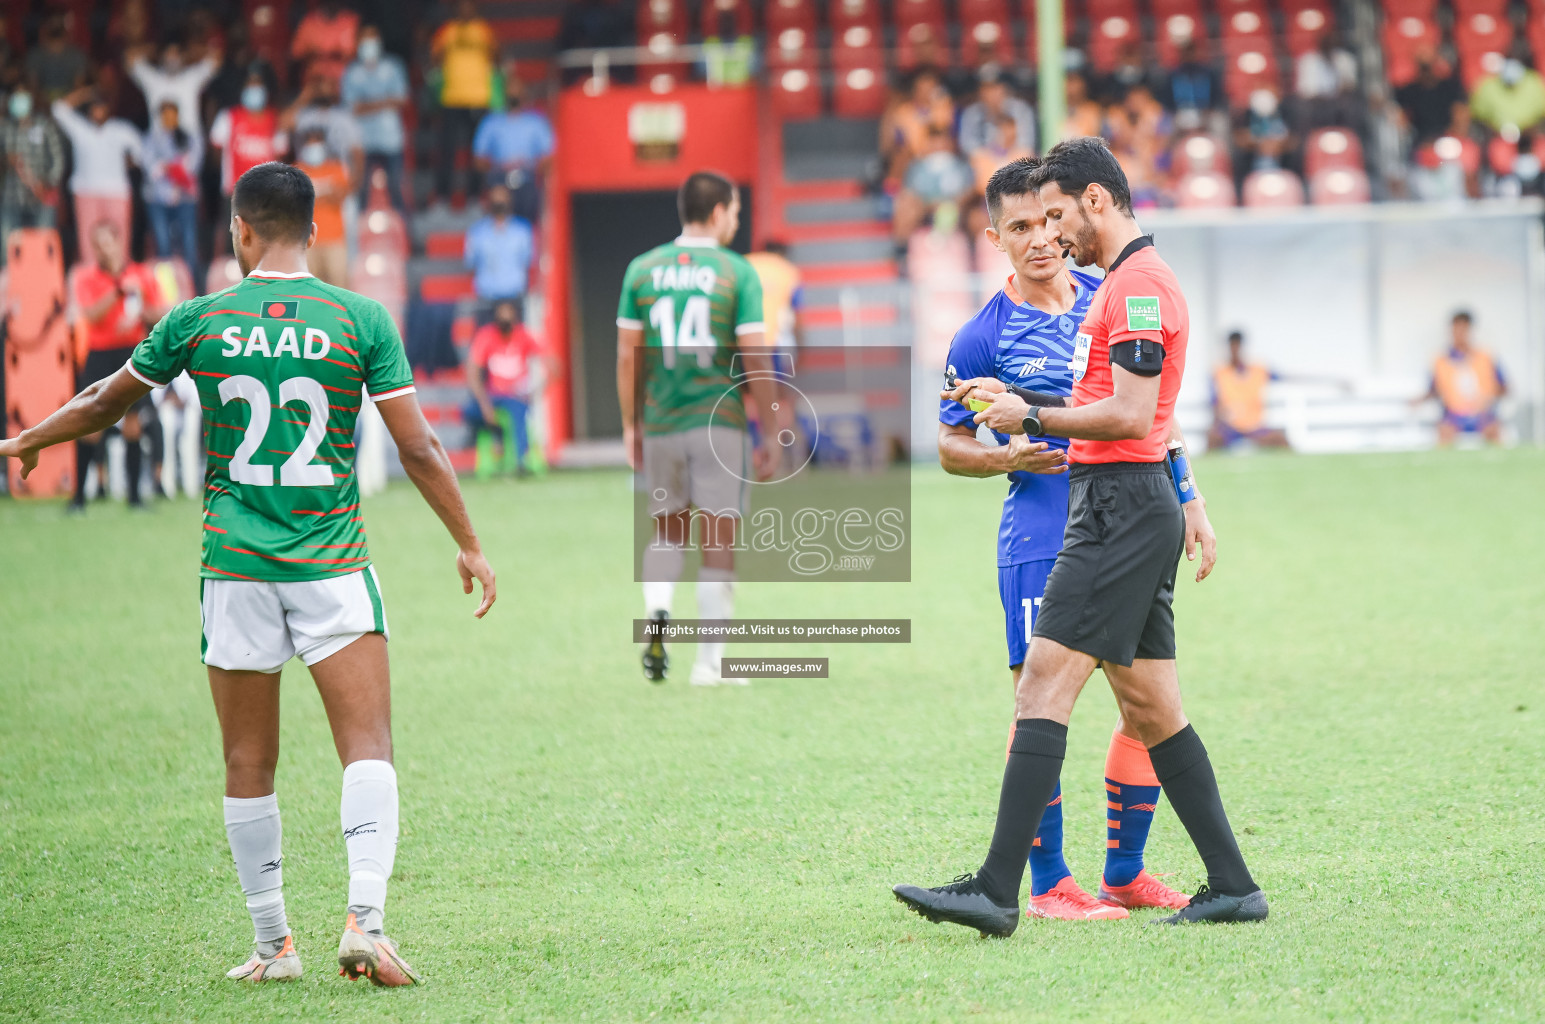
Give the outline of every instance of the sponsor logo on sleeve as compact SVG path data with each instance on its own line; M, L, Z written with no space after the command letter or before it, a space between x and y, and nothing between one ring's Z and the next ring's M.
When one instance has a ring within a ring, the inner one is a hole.
M1158 297L1130 296L1126 298L1127 331L1161 330L1161 323L1159 301Z

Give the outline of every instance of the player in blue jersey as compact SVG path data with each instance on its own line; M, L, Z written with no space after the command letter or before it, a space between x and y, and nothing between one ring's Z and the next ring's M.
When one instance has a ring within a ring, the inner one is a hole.
M1047 395L1070 396L1075 339L1101 279L1066 267L1060 249L1046 240L1044 211L1030 183L1038 158L1015 159L993 175L985 191L991 223L987 236L1008 256L1015 274L956 335L950 348L948 372L961 381L990 378ZM1019 675L1046 581L1061 547L1068 514L1067 438L996 434L997 447L979 443L972 410L955 399L963 395L958 389L941 396L939 447L942 468L955 475L984 477L1007 474L1011 486L1004 502L997 547L1000 597L1004 611L1012 682ZM1098 899L1078 885L1064 861L1060 783L1044 813L1029 858L1032 916L1083 920L1127 917L1129 908L1186 906L1189 898L1163 884L1143 870L1143 850L1161 790L1143 743L1117 724L1106 761L1107 857Z

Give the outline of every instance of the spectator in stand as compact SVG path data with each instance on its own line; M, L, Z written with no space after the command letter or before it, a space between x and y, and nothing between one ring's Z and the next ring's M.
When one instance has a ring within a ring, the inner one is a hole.
M84 321L88 354L77 383L80 389L114 374L127 363L134 347L166 312L154 274L146 265L128 261L125 239L111 221L94 224L90 233L93 260L78 267L74 279L74 304ZM127 414L120 425L127 448L126 467L129 506L141 507L142 451L140 441L145 417L154 416L154 404L148 393ZM76 491L69 508L74 513L84 512L86 483L92 462L101 457L102 432L76 441Z
M180 124L191 133L202 134L202 124L199 102L201 92L219 68L219 54L212 52L204 54L191 64L186 62L199 48L186 49L179 42L173 41L162 47L160 66L151 65L141 52L130 56L128 63L130 77L140 86L148 110L158 110L164 101L170 100L178 104Z
M969 151L968 157L973 169L976 191L984 196L987 183L995 172L1007 163L1033 154L1032 148L1020 142L1019 133L1021 121L1005 112L999 114L982 144Z
M109 117L109 105L87 86L54 100L51 108L54 119L71 143L73 160L69 186L74 198L74 213L78 236L78 252L83 258L91 252L90 232L93 226L106 221L114 225L120 238L129 238L132 210L132 188L128 172L129 162L139 162L141 141L138 131L126 121ZM84 117L76 108L83 103L87 106Z
M1236 187L1253 171L1278 169L1282 167L1284 158L1292 149L1292 136L1280 111L1277 94L1268 89L1255 89L1250 95L1248 107L1236 115L1234 132L1235 180Z
M199 137L181 126L178 104L168 100L162 103L155 123L144 139L141 160L145 172L144 193L146 208L158 255L164 257L180 257L190 271L197 294L203 294L204 268L198 241L198 218L199 176L203 159L203 146Z
M11 91L7 104L9 118L0 127L0 152L10 172L0 176L0 241L16 228L55 228L60 185L66 164L65 142L57 126L45 115L38 115L34 110L32 95L24 86ZM5 260L5 246L0 243L0 261Z
M341 98L345 108L352 112L360 130L363 154L362 174L358 189L358 203L363 210L369 198L370 176L378 166L384 171L387 195L393 207L404 216L408 214L403 190L405 134L402 109L408 98L408 78L401 58L385 52L380 30L371 24L361 29L356 60L344 73L341 85Z
M326 129L319 123L298 131L297 162L311 180L315 190L314 221L316 236L307 254L308 267L316 277L329 284L346 288L348 273L348 252L342 203L352 190L349 168L328 145Z
M1087 80L1081 72L1071 71L1065 76L1066 115L1062 137L1067 138L1100 136L1103 131L1103 108L1089 96Z
M506 110L489 112L479 126L473 144L474 163L488 184L502 183L510 191L515 215L534 223L540 219L545 179L550 169L555 144L553 130L545 114L537 110L523 107L524 87L519 78L512 75L505 82Z
M1202 128L1208 115L1223 107L1225 97L1220 76L1216 69L1201 59L1195 41L1189 39L1179 46L1179 61L1160 87L1157 98L1174 114L1176 126L1183 130L1192 131Z
M970 203L974 182L971 168L956 151L953 138L947 128L928 126L923 152L908 164L900 189L895 198L893 218L893 239L898 248L904 248L913 233L932 217L937 229L948 230L955 224L962 204Z
M438 63L441 80L439 128L435 166L436 197L445 203L452 199L454 174L458 160L465 156L470 160L469 149L480 119L490 107L496 43L491 27L479 16L474 0L458 0L456 16L442 25L432 38L431 54ZM465 183L467 196L475 194L477 190L470 167Z
M11 45L9 34L9 24L5 11L0 11L0 87L9 88L20 74L21 70L18 66L18 55Z
M474 291L479 303L479 319L486 319L498 302L505 299L523 300L527 292L530 266L533 256L533 235L530 223L514 215L511 194L505 186L497 184L488 189L486 197L486 216L474 222L466 235L464 249L464 263L474 274Z
M1437 57L1430 49L1416 55L1417 75L1412 81L1396 90L1395 98L1411 133L1413 147L1419 147L1447 133L1453 120L1455 107L1466 104L1464 92L1456 76L1445 66L1440 65Z
M1545 120L1545 82L1537 71L1527 66L1517 53L1504 61L1497 72L1480 80L1472 91L1470 106L1474 119L1494 131L1499 131L1506 125L1512 125L1521 132L1530 130Z
M1473 319L1468 311L1460 310L1451 319L1451 346L1434 360L1428 393L1415 401L1419 403L1434 399L1440 403L1443 413L1438 429L1438 444L1445 446L1453 444L1461 434L1480 434L1493 445L1501 443L1501 426L1497 416L1498 402L1508 394L1508 385L1500 365L1490 353L1474 345L1471 332Z
M344 8L338 0L316 0L314 7L299 23L292 40L291 57L296 62L300 80L310 80L318 76L327 77L336 87L356 51L360 21L359 16L355 11Z
M990 63L982 66L978 74L979 84L978 99L962 111L958 136L960 149L974 161L976 152L991 149L1002 151L1012 148L1033 152L1036 140L1034 111L1030 104L1012 93L1000 67ZM1001 121L1006 116L1016 124L1011 148L1001 136Z
M1342 126L1358 129L1363 122L1362 99L1357 93L1358 71L1356 60L1349 51L1336 45L1333 34L1327 31L1321 34L1316 48L1305 52L1298 57L1295 65L1294 92L1298 107L1295 118L1296 125L1301 132L1321 127Z
M1111 147L1128 178L1133 206L1139 208L1156 208L1162 199L1161 186L1168 170L1167 157L1172 126L1167 113L1146 86L1139 84L1129 89L1122 103L1109 108L1107 119Z
M228 233L224 229L231 217L230 202L236 180L251 167L280 158L288 148L288 135L280 128L280 114L271 104L266 65L257 61L250 67L239 104L222 110L216 117L210 132L210 149L220 151L221 183L221 207L216 220L224 254L231 255Z
M494 304L493 320L476 330L466 363L466 374L471 397L463 409L463 420L474 434L484 429L494 432L506 446L513 443L515 451L515 471L518 476L528 476L528 411L542 370L538 343L520 320L520 302L513 299L503 299ZM513 438L504 437L499 412L509 415Z
M359 181L363 176L364 157L363 138L360 126L350 109L342 104L339 84L324 74L313 76L294 102L281 116L280 127L296 138L316 127L323 131L329 151L348 166L352 180Z
M37 100L49 104L81 87L86 81L88 62L84 53L71 43L65 14L56 12L47 17L39 33L38 43L25 57L24 66L28 85Z
M1141 44L1134 40L1122 45L1110 74L1096 78L1094 91L1096 98L1107 104L1119 104L1133 87L1148 81L1147 67L1143 59Z
M799 269L787 256L787 244L780 240L768 239L760 251L748 254L746 258L756 271L763 289L764 337L769 345L785 350L795 349L804 343L800 311L803 305L801 275Z
M894 182L900 182L912 161L940 149L934 134L939 131L951 134L954 124L954 107L937 71L931 67L923 66L914 71L906 82L903 97L886 111L880 122L880 154L887 169L887 177Z

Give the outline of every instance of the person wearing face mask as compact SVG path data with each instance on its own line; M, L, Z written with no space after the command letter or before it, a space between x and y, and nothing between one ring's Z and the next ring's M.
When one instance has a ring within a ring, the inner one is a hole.
M297 138L315 129L323 131L328 149L348 165L352 181L360 181L363 176L364 158L360 125L349 109L341 103L339 83L318 72L312 76L293 104L281 115L280 126Z
M180 257L188 267L198 291L202 293L204 273L198 245L198 182L203 156L203 147L200 138L181 127L179 109L173 101L163 101L157 119L143 142L141 158L145 170L144 193L147 211L159 255Z
M35 115L32 94L23 86L12 91L7 101L8 118L0 126L0 155L8 172L0 175L0 242L14 230L21 228L50 228L55 226L59 189L65 166L65 143L60 131L49 117ZM0 243L0 262L6 258L6 247Z
M218 54L210 52L193 61L194 51L173 40L163 47L159 66L151 64L141 51L128 59L128 73L142 91L148 110L158 110L163 102L170 100L178 105L181 126L190 132L201 133L203 124L199 107L199 98L205 86L218 70L220 62Z
M209 146L220 152L222 202L217 222L223 224L229 220L231 199L236 182L244 172L260 164L277 159L288 149L288 135L280 128L279 113L271 105L263 67L256 63L251 67L238 105L222 110L216 117L210 131ZM226 255L230 253L228 241L224 241Z
M68 183L74 198L74 209L80 255L91 252L90 228L102 222L113 223L122 239L130 237L132 188L128 173L128 162L139 162L141 143L138 131L127 121L109 117L109 107L104 98L83 87L53 102L51 109L54 119L70 141L73 154L73 170ZM77 108L85 102L85 117Z
M530 475L527 465L529 405L541 372L539 345L520 320L520 303L508 298L495 304L493 321L484 325L474 334L466 365L466 373L471 397L462 410L463 420L474 435L487 428L498 435L504 447L503 463L519 476ZM503 437L499 412L508 413L513 437Z
M298 25L291 45L291 56L307 79L318 75L328 78L336 87L355 51L360 30L360 19L356 12L345 8L336 0L320 0Z
M551 166L555 144L553 130L546 116L540 111L523 107L524 85L516 75L510 73L504 81L507 109L488 113L480 124L473 143L474 163L489 185L501 184L510 190L515 214L532 222L539 220L543 183Z
M307 254L308 267L313 275L324 282L340 287L346 287L348 266L343 201L352 189L348 167L329 149L324 128L314 125L301 133L297 151L297 164L311 180L315 191L313 219L316 231L315 239Z
M1527 131L1545 121L1545 82L1539 73L1526 65L1521 57L1516 54L1503 62L1497 73L1486 77L1477 83L1472 93L1470 108L1475 120L1495 131L1500 131L1505 125L1513 125L1520 131Z
M406 216L407 210L403 194L403 161L405 134L401 111L408 97L408 79L402 61L397 56L385 53L380 30L371 24L361 29L356 61L344 72L341 87L342 103L353 115L359 126L363 152L363 171L358 187L358 202L362 209L367 203L370 186L369 178L376 167L384 170L388 197L393 207Z
M533 239L530 223L513 215L511 193L505 186L496 184L488 190L486 198L487 215L474 223L466 235L464 253L465 264L473 273L474 290L479 303L479 319L485 319L500 300L523 299L527 290L530 264L533 257Z

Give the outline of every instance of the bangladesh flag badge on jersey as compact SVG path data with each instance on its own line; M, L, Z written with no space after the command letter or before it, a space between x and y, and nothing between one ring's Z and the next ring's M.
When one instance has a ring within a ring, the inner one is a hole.
M287 301L266 301L261 304L260 315L264 318L287 320L293 320L297 318L298 302L293 300Z

